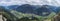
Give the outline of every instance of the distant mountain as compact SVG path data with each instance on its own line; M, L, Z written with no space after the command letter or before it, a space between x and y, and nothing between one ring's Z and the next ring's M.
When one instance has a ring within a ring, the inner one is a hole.
M50 10L47 6L49 5L44 5L42 6L34 11L36 11L35 15L36 14L43 16L46 16L50 14L52 10ZM45 13L45 14L44 15L44 13Z
M7 8L18 11L19 12L25 13L29 13L32 14L30 13L42 16L47 16L53 11L54 12L58 11L55 9L58 7L48 5L44 5L40 6L41 5L34 5L25 4L21 5L15 5L7 6ZM8 9L8 11L9 11L9 10Z
M37 5L36 6L30 5L29 4L24 4L24 5L22 5L17 8L16 11L18 11L18 12L22 12L22 13L32 13L37 15L40 15L40 16L48 16L52 11L55 11L55 10L53 10L55 7L54 7L53 6L51 7L48 5L37 6ZM43 14L44 12L49 12L47 14ZM52 8L52 9L51 9Z
M0 13L4 12L3 11L2 7L4 6L0 6Z
M60 7L59 7L55 10L57 10L56 13L59 13L60 11Z
M16 11L24 13L33 13L33 12L36 7L33 6L28 4L23 4L25 5L18 6L16 10Z
M19 5L12 5L10 6L6 6L10 9L11 9L15 10Z
M54 12L56 13L58 11L55 9L59 8L57 6L53 6L49 5L51 6L46 6L50 8L48 9L50 9Z

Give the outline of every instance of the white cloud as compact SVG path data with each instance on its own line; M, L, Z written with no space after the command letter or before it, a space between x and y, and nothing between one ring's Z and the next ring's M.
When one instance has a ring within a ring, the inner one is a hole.
M60 3L60 0L2 0L1 2L0 0L0 5L17 5L26 4L37 5L47 5L45 4L50 5L54 5L59 6L60 5L59 1Z

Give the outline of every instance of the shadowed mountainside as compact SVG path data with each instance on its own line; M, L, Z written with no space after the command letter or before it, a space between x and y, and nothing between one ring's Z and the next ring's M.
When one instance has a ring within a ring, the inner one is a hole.
M49 15L52 11L54 12L58 11L55 9L58 7L46 5L38 6L35 5L34 7L34 5L24 4L19 6L17 5L12 5L7 7L10 9L11 9L15 10L19 12L26 13L30 13L31 14L32 13L38 15L45 16ZM42 13L44 12L49 12L46 14Z

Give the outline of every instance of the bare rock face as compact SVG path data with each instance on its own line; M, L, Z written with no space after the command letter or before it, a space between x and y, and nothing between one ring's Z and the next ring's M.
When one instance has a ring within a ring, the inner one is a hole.
M52 20L53 21L60 21L60 13L59 13L55 16L54 17Z

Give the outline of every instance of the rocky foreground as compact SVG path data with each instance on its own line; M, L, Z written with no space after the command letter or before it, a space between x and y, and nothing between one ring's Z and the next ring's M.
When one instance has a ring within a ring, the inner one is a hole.
M4 21L2 19L2 15L0 15L0 21Z

